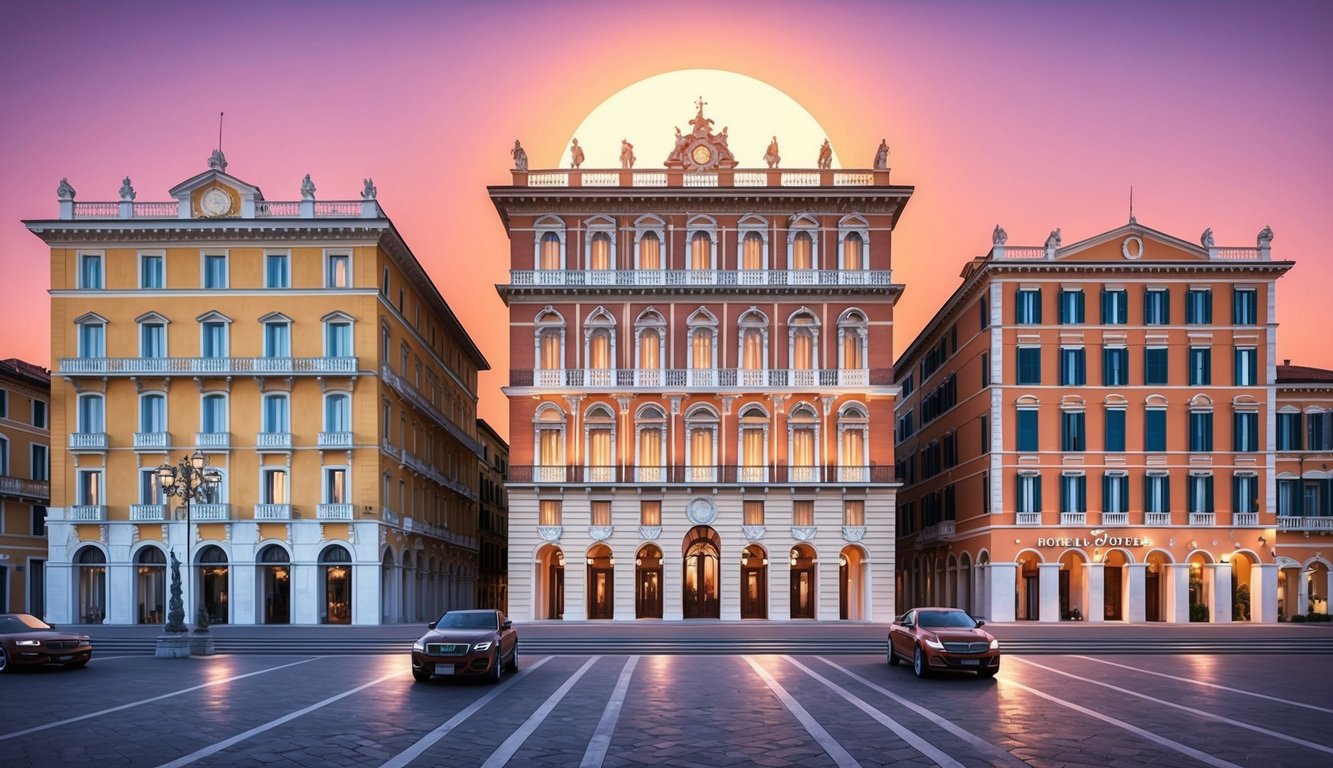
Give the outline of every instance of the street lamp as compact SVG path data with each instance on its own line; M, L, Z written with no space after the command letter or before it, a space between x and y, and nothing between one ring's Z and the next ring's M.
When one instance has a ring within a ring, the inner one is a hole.
M193 454L182 459L178 465L164 464L158 468L158 479L165 495L181 498L185 514L186 528L186 583L192 599L193 593L190 570L192 543L191 517L190 512L192 501L206 501L210 490L214 489L221 482L221 475L218 470L210 468L208 457L197 449ZM178 577L173 568L173 585L166 632L185 632L184 609L181 601Z

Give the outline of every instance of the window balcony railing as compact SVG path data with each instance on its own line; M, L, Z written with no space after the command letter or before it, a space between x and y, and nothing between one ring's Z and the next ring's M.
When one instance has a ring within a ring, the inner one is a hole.
M851 484L875 485L896 483L892 465L875 465L858 467L769 465L765 466L699 466L673 465L657 467L557 465L545 466L510 465L508 482L524 484L584 484L589 483L631 485L641 483L683 484L712 483L733 485L752 484L846 485Z
M243 203L239 218L380 218L383 214L375 200L360 200L298 201L247 201ZM77 202L70 200L61 202L60 219L65 220L76 219L191 219L195 215L189 202L176 200L143 202L124 200L117 202Z
M1277 516L1277 530L1282 531L1333 531L1333 517L1325 516Z
M9 496L27 498L39 500L47 500L50 496L50 482L43 480L36 480L7 476L0 476L0 496Z
M329 432L321 431L318 436L318 447L322 449L349 449L353 447L353 433L349 431Z
M215 448L226 449L230 447L230 438L231 436L229 432L198 432L196 435L196 446L200 448Z
M918 534L917 539L918 543L926 543L938 541L945 542L952 541L955 535L955 521L950 520L948 521L943 521L924 527Z
M1211 526L1215 525L1215 513L1209 512L1189 512L1189 526Z
M680 270L658 269L616 270L572 270L511 270L511 287L619 287L720 288L743 287L883 287L892 286L892 271L863 269L730 270Z
M132 504L129 508L129 519L132 521L166 521L166 516L167 508L165 504Z
M1232 524L1235 526L1258 526L1258 512L1250 513L1232 513Z
M292 449L293 444L292 433L286 432L261 432L256 434L256 447L262 449L277 449L288 450Z
M1041 512L1016 512L1016 524L1020 526L1041 526Z
M292 505L288 504L264 503L254 505L254 516L256 520L263 521L279 521L292 519Z
M480 443L470 434L451 419L424 394L406 380L396 374L386 365L382 365L380 371L381 379L399 394L425 413L457 440L474 453L480 455L482 451Z
M106 505L73 505L69 507L68 520L75 522L101 522L106 520Z
M168 432L136 432L134 435L134 449L166 449L170 447L171 443L171 434Z
M1101 523L1105 526L1124 526L1128 525L1128 513L1122 512L1103 512L1101 518Z
M1082 526L1086 525L1086 512L1061 512L1061 525L1066 526Z
M801 389L847 387L893 386L892 369L623 369L510 369L510 387L567 388L584 390L642 388L660 391L664 387L687 389L693 388L768 389L795 388Z
M219 376L276 374L289 375L338 375L358 373L357 357L213 357L205 358L141 357L131 358L79 357L60 359L59 375L118 376L161 375Z
M202 521L224 521L229 519L229 505L224 503L192 503L190 507L190 516L193 520Z
M109 442L107 433L101 432L89 433L85 432L69 433L69 450L74 451L107 451Z
M353 519L354 511L353 505L349 503L319 503L316 508L316 517L320 520L336 520L349 521Z
M1145 515L1145 525L1152 526L1166 526L1171 524L1171 514L1168 512L1147 512Z

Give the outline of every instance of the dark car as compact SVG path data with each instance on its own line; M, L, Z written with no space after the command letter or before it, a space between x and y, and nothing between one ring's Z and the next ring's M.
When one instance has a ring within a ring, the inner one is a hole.
M412 674L418 682L428 681L432 676L484 677L491 683L499 683L502 671L518 672L517 646L518 636L511 623L499 610L456 610L446 612L440 619L428 625L431 631L413 643L412 652Z
M54 627L31 615L23 613L0 614L0 673L21 666L59 665L69 668L82 668L90 661L92 654L90 636L56 631Z
M984 621L975 619L958 608L932 608L912 609L891 624L888 639L888 664L895 665L901 660L910 661L917 677L924 677L934 670L975 671L980 677L992 677L1000 670L1000 642L982 628Z

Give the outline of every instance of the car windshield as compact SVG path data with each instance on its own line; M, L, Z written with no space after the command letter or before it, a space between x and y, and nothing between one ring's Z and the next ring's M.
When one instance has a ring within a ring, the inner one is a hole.
M0 617L0 634L7 634L28 632L36 630L50 630L50 626L33 616L26 614L6 616Z
M448 628L497 630L498 626L496 614L491 612L448 612L441 617L436 626L437 629Z
M918 613L918 625L927 628L976 628L976 622L966 613L962 611L923 611Z

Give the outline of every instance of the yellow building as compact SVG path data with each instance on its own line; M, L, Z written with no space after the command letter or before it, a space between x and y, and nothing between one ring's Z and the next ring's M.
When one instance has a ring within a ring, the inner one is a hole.
M40 616L43 612L44 564L46 556L45 527L46 505L49 499L49 422L50 376L45 369L17 359L0 360L0 612L29 612Z
M375 623L420 620L448 608L472 606L477 568L476 384L484 359L376 200L375 186L368 179L358 201L319 201L307 175L298 202L267 201L259 188L227 174L222 152L214 152L206 170L171 189L169 202L137 202L128 177L116 203L81 203L63 179L58 190L60 218L25 222L51 249L53 391L51 401L52 431L66 447L52 457L52 503L48 520L46 618L59 623L163 623L169 554L184 562L186 617L203 607L212 623ZM177 463L198 449L223 479L188 506L162 496L157 467Z

